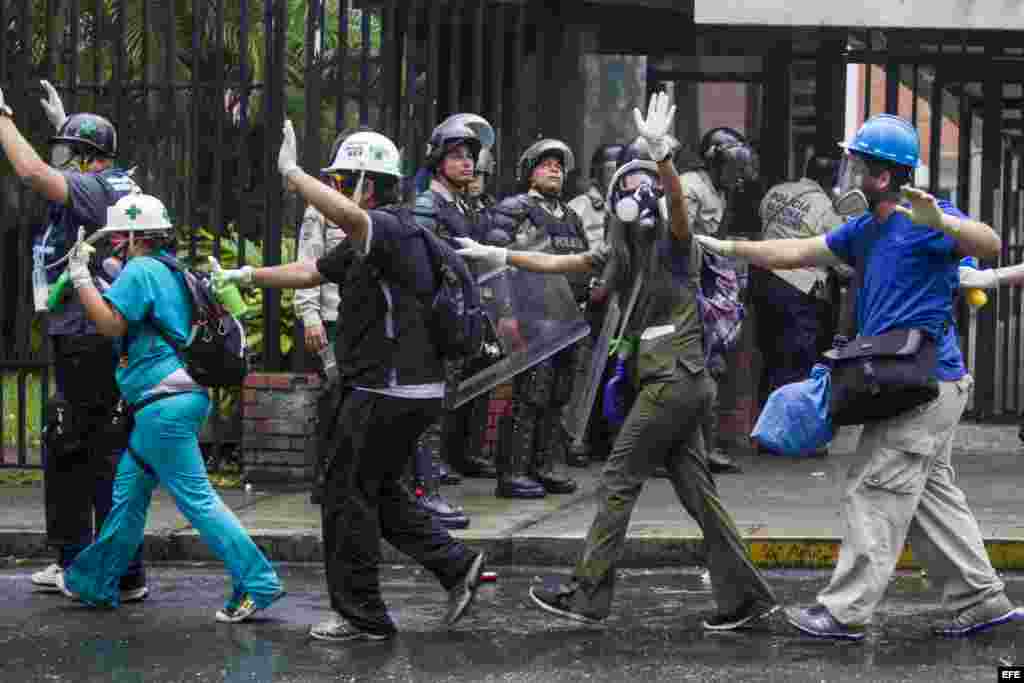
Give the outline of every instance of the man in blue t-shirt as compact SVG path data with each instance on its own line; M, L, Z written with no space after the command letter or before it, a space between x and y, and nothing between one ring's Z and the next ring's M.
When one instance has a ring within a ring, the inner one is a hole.
M778 269L846 264L856 269L859 284L856 315L858 335L867 337L898 329L919 328L937 344L939 395L933 401L865 425L857 450L864 465L849 476L843 506L846 532L833 578L812 607L787 613L791 624L809 636L859 641L883 595L907 540L932 577L941 583L944 604L955 616L934 631L948 637L965 636L1024 617L1009 601L986 553L978 525L952 475L951 456L954 432L967 402L972 380L964 366L953 318L953 294L958 285L958 263L963 256L996 259L1002 243L990 226L970 219L953 206L909 185L920 154L917 132L907 121L884 113L868 119L845 149L836 204L841 214L857 216L827 235L804 239L733 242L698 236L708 249L745 259L763 268Z
M46 326L54 349L57 396L49 403L44 480L48 542L58 548L58 561L31 577L36 589L56 593L59 575L92 540L111 508L114 473L127 441L126 418L119 409L120 399L114 376L116 357L112 341L103 337L86 315L72 287L68 286L48 317ZM128 173L114 166L118 150L116 129L107 119L87 112L66 116L56 89L45 81L41 82L49 97L41 102L57 133L51 140L51 165L44 161L20 133L0 90L0 144L19 178L48 202L47 222L34 241L33 254L34 270L45 275L45 287L40 279L39 304L55 289L81 226L88 236L106 223L108 207L127 194L138 189ZM121 580L122 600L142 600L148 594L140 551ZM89 265L99 288L108 287L117 274L121 260L100 255Z

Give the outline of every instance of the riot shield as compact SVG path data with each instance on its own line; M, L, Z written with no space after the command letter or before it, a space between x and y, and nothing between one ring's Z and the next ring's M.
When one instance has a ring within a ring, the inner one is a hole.
M579 368L570 401L563 410L562 423L577 448L583 445L594 403L598 394L607 363L612 340L617 331L622 312L619 306L619 297L617 292L613 292L608 300L604 321L600 334L594 345L592 353Z
M565 276L560 274L540 274L508 267L478 275L482 304L491 323L490 338L485 344L484 354L473 362L473 372L461 380L454 396L449 402L450 408L457 408L588 335L590 328L574 298Z

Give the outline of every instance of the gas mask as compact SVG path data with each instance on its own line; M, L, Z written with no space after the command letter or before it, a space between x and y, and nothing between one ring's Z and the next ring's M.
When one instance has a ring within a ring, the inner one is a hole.
M615 214L624 223L646 230L654 227L659 217L663 220L667 220L667 201L660 189L655 188L654 184L645 180L631 191L623 190L615 204Z
M836 212L842 216L855 216L867 212L871 207L871 203L864 189L864 181L870 174L868 166L864 159L855 154L846 154L841 162L837 177L833 203Z
M74 147L66 143L57 143L52 146L51 151L50 159L52 167L62 170L73 170L81 172L85 172L89 165L91 160L87 157L83 157Z

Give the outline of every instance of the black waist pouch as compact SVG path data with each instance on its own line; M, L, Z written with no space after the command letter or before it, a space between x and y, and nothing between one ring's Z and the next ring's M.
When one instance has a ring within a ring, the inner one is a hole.
M937 343L920 328L897 329L877 336L855 338L842 348L828 350L825 355L832 365L830 411L832 421L835 426L854 425L893 417L937 398L939 394L939 383L935 376L937 361Z

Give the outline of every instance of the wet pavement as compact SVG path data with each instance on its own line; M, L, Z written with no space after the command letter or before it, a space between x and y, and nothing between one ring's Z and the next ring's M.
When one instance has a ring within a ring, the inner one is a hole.
M526 593L532 582L559 570L498 567L498 583L483 586L473 611L451 631L440 625L446 597L432 577L412 567L387 567L383 573L385 596L402 631L396 639L384 643L330 644L308 639L308 625L330 617L321 570L311 565L281 565L279 570L290 595L253 622L239 625L216 624L213 616L229 589L219 565L151 567L151 597L144 603L124 606L116 611L93 611L54 594L32 594L28 577L39 565L22 565L0 570L0 600L4 605L0 631L0 680L14 682L255 682L376 681L445 682L676 681L829 681L995 681L997 665L1024 661L1024 623L1012 624L968 640L944 640L931 637L928 626L942 616L936 592L928 589L916 573L902 573L893 583L867 639L861 643L839 643L803 638L778 618L750 632L710 634L700 630L700 619L715 607L698 570L625 570L619 582L613 616L598 628L552 618L530 606ZM827 580L827 572L768 571L769 580L785 603L808 603ZM1005 574L1010 597L1024 605L1024 574Z

